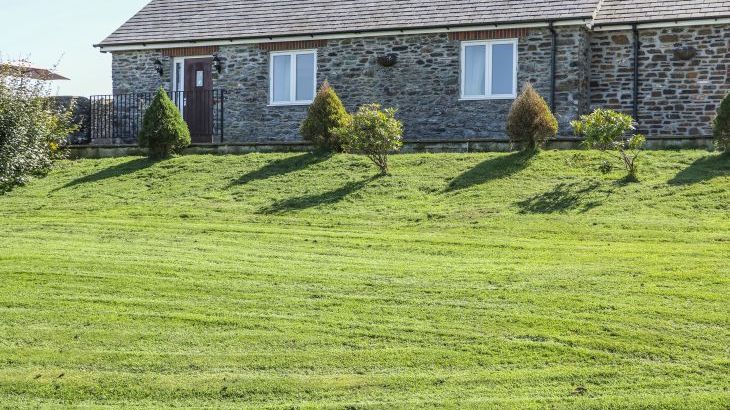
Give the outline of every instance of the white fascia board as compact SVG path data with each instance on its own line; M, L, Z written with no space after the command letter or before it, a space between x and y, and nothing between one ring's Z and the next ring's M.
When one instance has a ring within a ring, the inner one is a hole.
M650 23L640 23L636 24L637 28L642 29L668 28L673 27L684 27L708 25L730 24L730 18L708 18L710 19L705 19L678 21L670 21ZM607 25L595 26L591 29L594 31L616 31L631 30L634 26L631 24L622 24L620 25Z
M327 40L402 35L427 34L505 29L528 28L545 28L550 26L550 22L538 22L536 23L495 24L475 26L451 27L419 29L388 30L368 32L358 32L334 34L310 35L278 37L264 37L244 39L218 40L183 42L178 42L109 46L99 46L101 52L151 50L188 47L217 46L252 44L295 41L320 40ZM554 22L554 26L586 26L591 19L577 19Z

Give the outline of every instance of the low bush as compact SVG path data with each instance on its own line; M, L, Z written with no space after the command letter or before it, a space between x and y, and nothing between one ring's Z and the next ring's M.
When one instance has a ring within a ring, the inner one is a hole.
M383 110L379 104L369 104L363 106L354 114L349 122L343 127L338 128L335 133L342 143L346 152L366 155L373 163L377 165L382 175L388 174L388 156L391 152L400 150L403 144L403 124L395 118L396 110L391 108Z
M597 109L592 114L581 116L580 121L573 121L571 124L576 134L584 138L584 143L588 148L597 149L604 153L615 152L619 153L614 157L619 159L628 173L629 179L636 180L638 171L638 161L641 152L646 142L645 136L635 133L634 119L629 115L606 109ZM611 169L603 164L602 169Z
M49 97L50 89L47 83L29 78L28 74L16 67L0 62L0 194L17 185L25 184L30 177L44 174L52 165L53 160L63 157L67 137L75 131L77 127L71 121L72 112L60 110Z
M716 147L721 151L730 152L730 92L722 102L718 110L717 115L713 122L713 134Z
M322 85L308 111L308 116L301 125L300 132L305 140L312 142L318 148L326 151L341 152L343 148L341 143L333 131L344 126L349 122L350 118L342 102L334 90L326 80Z
M548 140L555 137L558 131L558 122L545 101L537 92L530 83L526 83L521 93L515 100L511 108L507 121L507 132L513 145L525 150L535 150L545 145Z
M144 148L148 148L150 158L165 158L178 153L191 144L191 138L189 130L178 108L164 90L160 88L145 113L143 119L142 128L139 135L139 145Z

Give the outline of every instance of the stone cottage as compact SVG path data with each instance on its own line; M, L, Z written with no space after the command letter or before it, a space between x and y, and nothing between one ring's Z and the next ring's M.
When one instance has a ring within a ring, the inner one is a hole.
M505 140L505 117L522 83L531 82L549 103L561 123L561 135L570 136L570 121L596 107L614 108L634 115L649 138L701 140L711 136L710 122L722 98L730 91L730 1L724 0L488 0L288 0L154 0L97 46L113 56L113 92L105 112L115 112L162 86L172 94L190 126L195 143L263 143L299 141L298 129L321 81L329 80L350 110L370 101L397 108L406 128L406 140L447 142ZM134 126L115 131L116 142L134 137ZM114 125L134 123L129 113L113 120Z

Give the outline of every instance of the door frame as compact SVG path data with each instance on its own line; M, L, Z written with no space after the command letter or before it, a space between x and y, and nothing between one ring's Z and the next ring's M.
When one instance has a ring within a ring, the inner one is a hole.
M198 97L198 93L187 95L187 91L194 91L196 88L194 84L192 90L187 89L187 83L190 79L186 76L188 60L207 60L211 61L215 58L215 54L204 54L206 55L181 56L172 58L172 68L169 78L171 78L171 90L176 97L173 102L189 127L191 127L191 121L194 122L194 118L198 118L193 112L188 110L188 106L189 98L192 97L196 102L195 106L197 107ZM210 124L210 130L204 134L192 134L194 140L196 135L205 135L205 142L208 143L216 140L215 123L215 115L213 112L215 109L213 83L214 82L212 66L210 68L210 84L211 90L209 95L205 93L206 99L210 97L210 121L203 124ZM204 69L208 71L209 67Z
M215 58L213 54L208 55L173 57L171 74L172 86L171 88L172 92L185 92L185 63L187 59L192 59ZM182 115L184 107L184 102L181 101L178 105L178 108ZM178 73L178 64L181 64L181 68Z

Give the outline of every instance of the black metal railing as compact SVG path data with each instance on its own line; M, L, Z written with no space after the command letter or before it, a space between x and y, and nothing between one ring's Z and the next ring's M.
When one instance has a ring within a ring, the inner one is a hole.
M144 115L154 98L155 93L129 93L131 94L99 95L90 97L90 122L89 143L117 145L126 144L136 144ZM202 91L169 92L168 94L183 116L190 130L193 143L222 143L224 139L224 108L225 94L224 90L206 90Z

